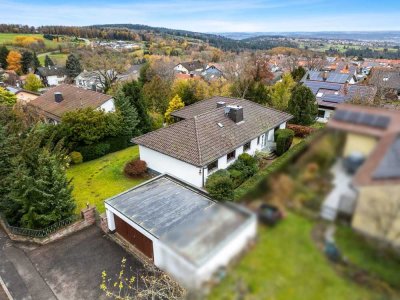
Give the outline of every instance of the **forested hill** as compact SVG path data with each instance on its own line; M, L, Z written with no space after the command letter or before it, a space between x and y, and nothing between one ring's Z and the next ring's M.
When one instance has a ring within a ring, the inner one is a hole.
M194 32L190 31L160 27L155 27L137 24L108 24L104 25L95 25L89 27L102 29L103 28L126 29L142 32L144 31L153 32L156 34L197 39L207 42L211 45L224 50L241 50L245 49L264 50L280 46L296 47L296 44L292 43L285 38L276 36L264 37L261 39L252 39L236 40L219 35L207 33Z
M267 50L272 48L281 46L290 47L297 47L297 45L289 40L289 38L278 36L271 36L252 38L241 40L236 40L220 35L188 31L184 30L155 27L137 24L111 24L84 26L42 26L36 28L32 26L9 24L0 24L0 32L7 33L41 33L51 35L59 35L76 36L82 38L90 38L141 41L149 41L152 36L169 36L173 38L183 38L200 40L223 50L234 51L239 51L247 49L260 50Z

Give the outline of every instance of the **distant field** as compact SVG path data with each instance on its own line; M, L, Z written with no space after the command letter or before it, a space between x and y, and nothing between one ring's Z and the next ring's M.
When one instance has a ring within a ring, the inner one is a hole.
M46 47L51 48L56 48L59 44L63 44L62 43L54 41L51 41L47 39L44 39L43 36L43 34L25 34L17 33L19 34L9 33L0 33L0 45L3 44L8 44L8 45L12 44L16 36L28 36L43 38L45 45Z
M48 55L53 62L57 65L60 66L64 66L67 58L68 54L62 53L50 53L52 54L48 54ZM39 55L38 56L39 60L42 66L44 66L45 62L45 58L46 54L44 53Z

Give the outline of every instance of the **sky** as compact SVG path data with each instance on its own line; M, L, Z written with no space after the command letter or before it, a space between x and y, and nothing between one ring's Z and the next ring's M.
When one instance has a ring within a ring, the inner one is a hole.
M25 24L36 26L45 25L80 25L132 23L203 32L275 32L324 31L377 31L400 30L400 0L395 0L289 0L243 0L221 1L199 0L195 1L175 0L164 1L106 0L71 0L67 1L45 0L0 0L0 23Z

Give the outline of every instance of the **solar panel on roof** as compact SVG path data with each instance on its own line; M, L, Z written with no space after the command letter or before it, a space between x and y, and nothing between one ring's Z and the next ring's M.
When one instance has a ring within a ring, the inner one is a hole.
M336 111L333 117L334 120L342 121L346 120L347 112L348 111L340 110L336 110Z
M375 121L371 124L371 126L376 127L383 129L386 129L388 127L390 120L388 117L384 116L378 116Z
M374 115L368 114L363 114L361 118L357 121L359 121L359 124L370 126L372 126L369 124L372 124L376 117Z

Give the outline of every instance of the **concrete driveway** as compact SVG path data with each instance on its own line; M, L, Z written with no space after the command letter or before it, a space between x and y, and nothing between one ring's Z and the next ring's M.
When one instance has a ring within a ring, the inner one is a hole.
M104 269L111 278L120 271L120 264L123 257L127 258L127 269L132 268L134 273L143 271L143 264L117 244L106 237L98 227L92 226L88 228L61 240L44 246L37 246L29 244L17 244L10 241L4 234L0 235L0 255L1 259L0 266L0 273L8 288L15 299L36 299L40 300L51 299L107 299L99 288L101 281L101 274ZM3 254L6 259L3 262Z

